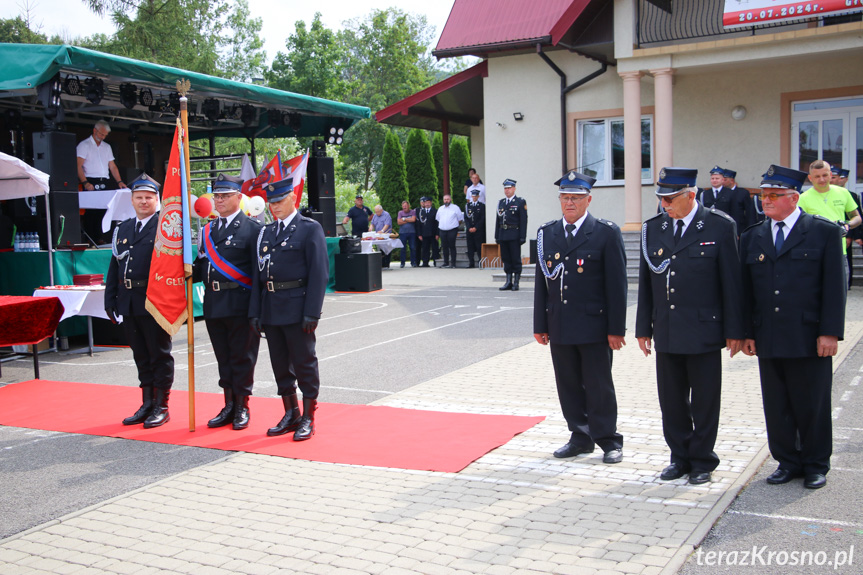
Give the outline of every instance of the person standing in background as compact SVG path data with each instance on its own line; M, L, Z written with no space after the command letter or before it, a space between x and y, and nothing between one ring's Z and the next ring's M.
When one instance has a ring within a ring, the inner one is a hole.
M79 143L76 148L77 162L77 171L79 182L83 191L110 190L127 187L120 176L111 147L105 140L111 131L110 126L105 120L99 120L93 127L92 135ZM106 210L88 208L84 214L82 225L86 234L93 240L97 241L103 237L102 222Z
M460 222L464 219L463 213L456 205L452 204L450 195L444 195L443 200L444 204L437 210L436 217L438 224L439 236L441 240L441 248L443 252L443 268L456 268L456 251L455 244Z
M475 259L480 260L482 245L485 241L485 221L486 215L485 208L485 204L479 202L479 190L473 189L471 192L471 201L465 207L465 223L467 246L467 251L469 263L468 268L476 268Z
M505 197L500 200L497 207L497 215L495 229L495 240L500 246L501 258L506 276L506 283L498 290L503 291L509 290L518 291L520 278L522 272L521 247L526 241L527 223L527 209L525 200L516 196L516 181L508 178L503 183Z
M402 201L402 208L397 217L399 236L403 244L401 251L401 268L405 267L407 251L410 250L410 257L411 267L417 267L419 260L417 252L416 215L416 210L411 209L409 201Z

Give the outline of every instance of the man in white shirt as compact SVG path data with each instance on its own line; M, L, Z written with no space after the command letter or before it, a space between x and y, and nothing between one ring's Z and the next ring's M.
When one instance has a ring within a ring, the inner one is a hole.
M78 179L83 191L104 190L110 190L127 187L120 176L110 144L104 141L110 132L110 125L103 120L99 120L94 126L92 135L79 143L76 150ZM102 237L102 220L106 210L87 209L83 216L82 225L86 234L95 241Z
M480 181L479 175L475 171L470 174L471 185L465 191L467 203L472 201L472 193L475 189L479 191L479 195L478 202L484 204L486 203L486 197L485 186Z
M462 211L456 206L452 204L450 194L443 197L444 204L437 211L436 215L442 247L444 264L442 268L455 268L456 254L455 243L459 225L464 217Z

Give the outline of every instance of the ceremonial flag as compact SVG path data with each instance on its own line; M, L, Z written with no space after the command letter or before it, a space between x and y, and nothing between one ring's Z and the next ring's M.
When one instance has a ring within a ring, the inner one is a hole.
M241 166L241 170L240 177L245 181L256 178L255 172L247 153L246 155L244 152Z
M266 194L264 189L268 184L282 180L285 176L281 166L281 156L279 150L255 178L247 181L242 185L241 192L250 197L255 196L260 196L266 200Z
M308 159L308 150L306 153L287 160L283 164L283 171L286 177L293 176L293 190L296 195L296 206L299 207L303 192L305 179L307 171Z
M186 272L185 259L189 260L189 273L191 273L191 260L190 233L185 171L185 166L182 155L182 142L183 135L179 120L175 132L163 189L162 206L160 214L152 256L145 305L147 310L165 331L172 335L176 334L188 316L185 283Z

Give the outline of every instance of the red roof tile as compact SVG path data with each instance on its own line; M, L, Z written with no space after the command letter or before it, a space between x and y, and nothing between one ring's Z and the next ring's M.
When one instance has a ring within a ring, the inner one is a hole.
M537 42L556 44L591 0L455 0L452 10L434 52L436 57L443 57L487 52L491 49L525 47Z

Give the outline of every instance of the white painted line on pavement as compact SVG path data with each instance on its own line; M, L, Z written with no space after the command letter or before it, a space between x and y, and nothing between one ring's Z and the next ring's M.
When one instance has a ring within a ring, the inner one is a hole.
M853 394L853 391L849 390L850 391L845 391L840 399L840 401L844 402L849 400Z
M335 332L323 334L318 337L318 339L335 335L337 335L361 329L365 329L369 327L383 324L425 314L435 314L436 311L451 307L451 305L447 305L423 311L392 318L369 324L365 324Z
M469 318L440 326L417 332L411 334L372 344L364 347L358 348L339 354L323 358L319 358L319 362L334 359L354 353L367 350L376 347L407 339L456 325L485 317L499 313L505 310L500 309L482 315Z
M842 407L837 407L833 409L831 416L833 420L839 419L838 418L842 410Z
M349 302L343 302L346 303L360 303L372 305L377 306L361 310L349 312L337 315L326 317L322 317L319 321L325 321L335 319L352 315L380 309L388 306L389 304L381 302L370 302L356 301L352 300Z
M828 525L838 525L846 527L851 527L858 528L863 527L863 523L857 523L842 521L803 517L761 513L733 510L729 510L728 513L732 514L773 519L795 521Z
M861 376L855 376L851 381L849 384L850 386L854 387L858 386L861 380Z
M370 393L385 394L392 394L397 392L395 391L388 391L368 389L357 388L334 386L330 385L326 385L324 389L333 389L353 391Z

